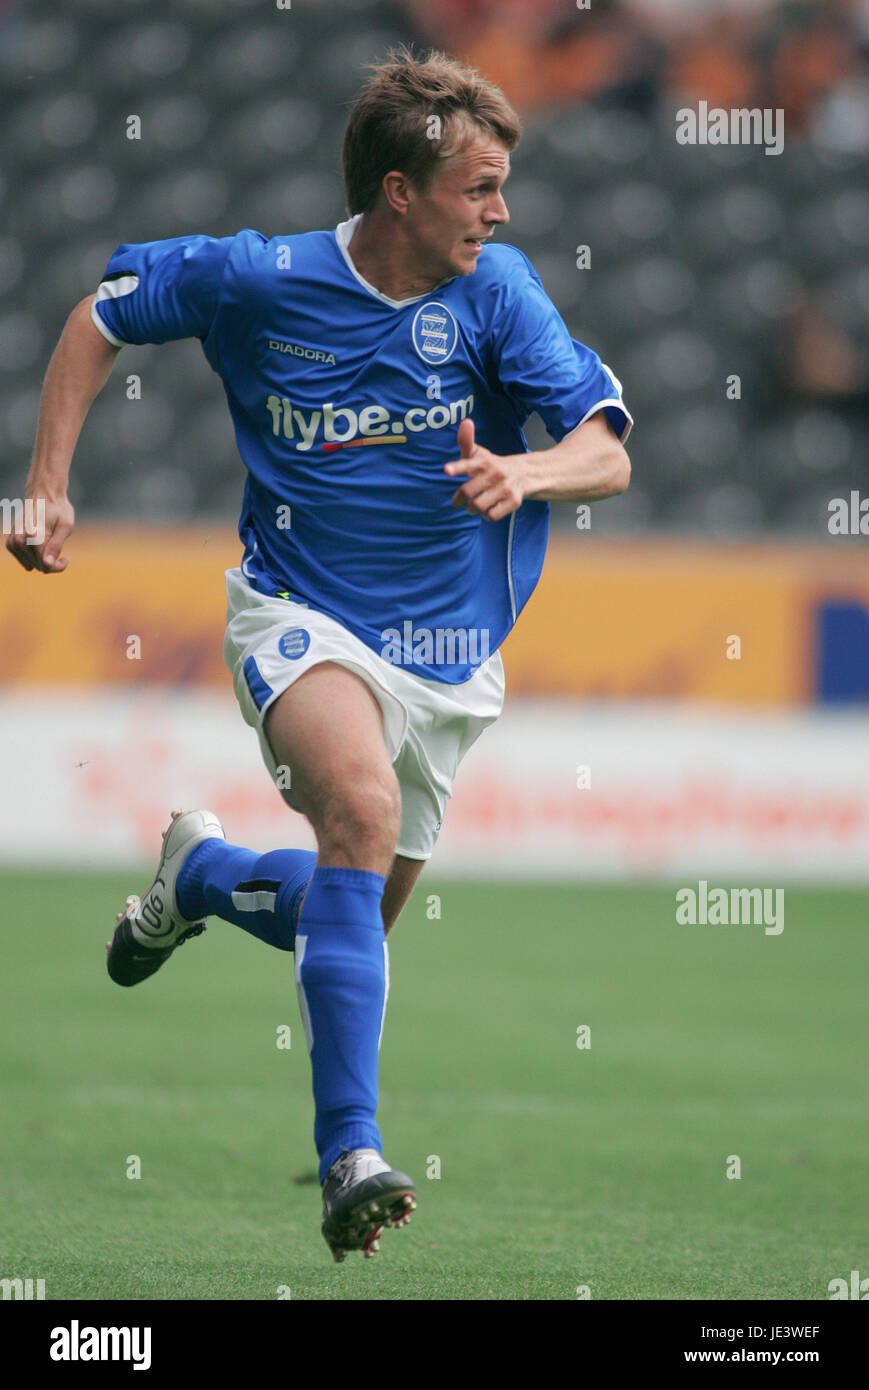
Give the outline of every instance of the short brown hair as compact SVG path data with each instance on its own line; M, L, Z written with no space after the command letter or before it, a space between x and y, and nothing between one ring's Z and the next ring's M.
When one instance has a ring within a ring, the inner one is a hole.
M439 163L465 148L474 129L492 135L512 151L523 134L519 118L499 88L470 67L435 49L417 58L407 44L390 49L384 62L367 64L373 71L353 105L344 137L342 160L348 211L351 216L374 208L386 172L399 169L421 192L428 189ZM438 139L430 136L431 129L438 131ZM431 117L439 118L437 125L431 124Z

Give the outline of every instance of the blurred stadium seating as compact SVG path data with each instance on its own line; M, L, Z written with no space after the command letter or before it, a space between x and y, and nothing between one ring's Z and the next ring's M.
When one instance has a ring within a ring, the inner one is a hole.
M869 471L869 203L864 164L869 141L866 5L808 5L720 7L597 3L587 13L549 4L319 2L300 0L280 15L251 0L77 0L63 8L38 0L0 10L4 227L0 243L0 495L18 496L34 432L41 372L69 309L92 289L116 244L200 230L223 236L247 225L272 233L333 225L345 215L338 157L346 112L366 63L399 38L449 45L504 82L527 124L508 189L509 238L529 254L574 335L597 349L620 376L638 424L632 443L633 483L628 496L595 512L595 531L757 536L773 533L827 540L827 500L860 485ZM146 374L148 385L138 409L130 411L121 392L106 392L94 408L75 464L71 494L81 519L235 519L243 476L220 391L194 342L126 351L122 369ZM698 94L785 104L787 153L764 158L757 147L679 147L674 138L674 111ZM126 139L129 115L140 115L147 139ZM591 246L592 270L576 269L576 246ZM736 372L742 399L727 400L724 382ZM547 443L539 422L530 422L529 442ZM556 508L555 526L571 527L569 511ZM609 67L600 57L606 42L618 45Z

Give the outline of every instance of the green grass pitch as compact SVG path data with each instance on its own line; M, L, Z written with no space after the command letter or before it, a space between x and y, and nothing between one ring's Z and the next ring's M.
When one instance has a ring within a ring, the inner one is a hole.
M157 977L128 992L111 984L104 970L104 945L126 893L147 887L149 869L134 874L0 873L3 914L0 1276L43 1278L48 1299L295 1299L574 1299L584 1285L592 1299L827 1299L830 1279L869 1272L865 1186L867 1147L865 1016L868 893L786 887L784 932L768 937L760 926L676 926L673 887L450 883L425 874L391 939L392 989L382 1054L380 1119L387 1159L417 1180L420 1206L409 1229L385 1232L379 1257L334 1265L319 1232L309 1066L292 980L292 961L219 920L179 951ZM441 919L429 920L425 906L429 893L440 895ZM740 1158L741 1178L726 1177L729 1155ZM278 1029L291 1027L291 1048L277 1048ZM591 1047L577 1048L579 1026L589 1026ZM132 1155L140 1158L141 1178L126 1176Z

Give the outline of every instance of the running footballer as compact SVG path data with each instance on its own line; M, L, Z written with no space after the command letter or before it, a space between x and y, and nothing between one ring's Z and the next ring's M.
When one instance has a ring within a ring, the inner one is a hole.
M35 546L20 528L6 546L25 569L62 574L75 515L66 495L70 464L83 420L123 346L197 337L224 388L246 474L239 529L244 556L226 575L228 614L223 650L244 719L257 731L264 761L283 798L314 827L318 852L287 848L263 854L228 843L217 814L201 809L172 813L152 887L127 899L108 950L109 976L125 987L145 981L216 916L295 956L295 981L311 1060L325 1239L337 1261L353 1250L375 1253L384 1226L403 1226L417 1203L412 1179L385 1163L377 1121L378 1057L389 985L387 938L436 843L459 762L503 707L504 677L499 649L538 582L547 541L550 502L599 500L625 491L631 470L623 445L632 426L617 380L594 352L572 339L525 254L490 237L509 220L503 190L522 127L500 90L442 52L417 56L402 47L374 68L350 114L342 151L349 218L334 229L271 237L250 228L229 236L191 235L117 247L98 289L73 310L47 370L26 496L45 502L46 539ZM521 427L534 410L542 417L555 446L530 452Z

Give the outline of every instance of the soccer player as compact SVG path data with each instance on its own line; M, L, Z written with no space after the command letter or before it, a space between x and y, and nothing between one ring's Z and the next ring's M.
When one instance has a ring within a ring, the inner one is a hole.
M214 915L295 956L295 978L311 1061L324 1236L337 1261L354 1248L373 1254L385 1225L405 1225L416 1202L413 1182L385 1163L376 1119L378 1060L389 981L387 938L437 840L458 764L502 708L505 684L499 648L540 578L551 501L602 500L626 489L631 469L623 445L632 424L617 380L593 351L573 340L523 252L488 240L509 217L502 192L522 127L500 90L442 52L417 55L402 46L373 69L350 114L342 151L349 218L333 229L272 238L249 228L230 236L191 235L117 247L97 291L73 309L47 370L27 494L45 502L46 539L33 546L19 527L6 546L26 568L57 575L69 564L61 551L75 520L66 494L70 462L84 418L122 346L197 337L225 390L247 476L240 520L241 565L226 572L228 615L223 650L245 721L257 731L264 761L287 803L310 820L319 852L286 848L263 854L227 843L218 816L204 809L172 814L154 881L143 897L129 896L108 951L108 974L122 986L143 982ZM537 410L556 444L530 452L521 425Z

